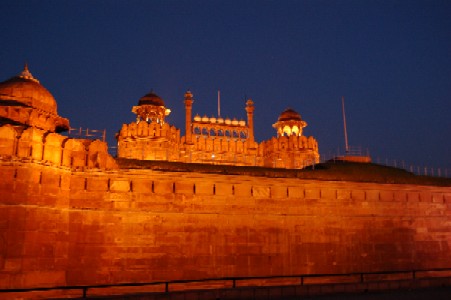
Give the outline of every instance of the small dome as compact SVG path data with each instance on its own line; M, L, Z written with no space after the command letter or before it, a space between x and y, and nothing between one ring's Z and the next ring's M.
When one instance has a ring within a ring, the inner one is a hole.
M51 93L46 88L41 85L37 79L32 76L28 69L27 65L25 65L24 70L18 75L0 83L0 102L8 102L24 105L45 111L53 114L57 114L57 105L55 100Z
M240 126L245 126L246 124L247 123L243 120L240 120L239 123Z
M209 121L212 123L216 123L217 120L214 116L210 118Z
M233 125L238 125L239 123L237 119L235 118L234 118L231 123Z
M283 121L300 121L302 120L300 114L293 110L294 109L288 108L290 109L287 109L281 113L278 119L278 122Z
M197 113L194 118L194 121L198 122L201 121L201 118Z
M203 121L201 122L209 122L209 118L205 115L204 115L201 120Z
M139 99L138 106L146 105L161 106L165 106L165 104L162 98L161 98L152 91L147 94Z
M223 124L224 123L224 119L220 117L217 119L217 121L219 124Z

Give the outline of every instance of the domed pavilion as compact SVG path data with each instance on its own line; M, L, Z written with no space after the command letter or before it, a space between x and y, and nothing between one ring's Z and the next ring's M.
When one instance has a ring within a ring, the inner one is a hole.
M277 131L277 137L284 136L289 136L293 135L298 136L302 136L303 128L307 126L306 122L302 120L301 115L294 110L289 108L281 113L276 123L272 125Z
M26 64L24 68L20 74L0 83L0 125L8 123L21 128L33 127L52 132L63 132L69 129L69 120L61 117L57 113L57 105L53 96L30 72Z

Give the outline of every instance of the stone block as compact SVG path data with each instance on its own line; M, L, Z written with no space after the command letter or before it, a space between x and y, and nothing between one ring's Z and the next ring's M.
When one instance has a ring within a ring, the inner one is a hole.
M379 201L380 197L379 195L379 191L375 190L367 190L365 193L365 199L368 201Z
M444 196L444 201L447 203L451 203L451 193L445 193Z
M213 195L214 188L213 187L214 184L209 182L202 182L200 181L195 183L195 194L198 195L205 195L203 196L209 195Z
M435 203L444 203L445 201L444 194L442 193L432 193L431 197L431 201ZM451 198L450 199L451 201Z
M8 181L12 182L14 180L16 176L16 169L12 167L8 167L2 166L2 168L0 168L0 176L4 181ZM0 187L2 184L2 182L0 182Z
M352 190L351 195L352 199L355 200L360 201L364 201L365 199L365 191L361 190Z
M250 197L251 195L251 186L247 184L235 184L234 187L234 195L238 197Z
M150 179L144 179L136 178L138 179L133 178L131 182L131 188L132 192L137 193L153 193L153 181Z
M380 200L383 201L393 201L394 196L393 191L381 190L380 193Z
M288 189L288 198L293 199L304 199L305 195L305 191L304 188L297 186L289 186Z
M305 189L305 199L320 199L321 197L321 191L318 187L318 189L307 188L309 189Z
M337 199L337 190L335 189L321 189L321 198L324 199L333 200Z
M18 168L16 174L15 172L16 177L16 181L24 181L30 184L39 184L40 180L41 171L38 169L34 167L29 167L31 168Z
M400 202L408 201L407 200L407 193L404 191L394 191L394 200Z
M65 284L65 270L59 271L49 271L51 270L46 271L40 270L38 271L23 272L23 285L28 287L56 286Z
M232 190L232 184L226 183L215 183L214 186L214 194L220 196L225 196L232 195L233 191Z
M289 197L290 197L289 194L288 189L289 191L290 187L275 185L273 186L271 186L271 198L276 199L285 199ZM292 192L295 193L295 191ZM293 186L292 188L294 188Z
M108 178L100 177L88 177L87 180L87 190L90 191L107 191L109 182Z
M346 189L338 189L337 192L337 199L340 200L350 200L351 198L351 191Z
M423 202L431 202L432 200L432 193L428 191L420 191L419 196L420 201Z
M194 183L189 181L176 181L175 184L175 193L177 194L192 195L194 192Z
M154 181L154 193L159 194L171 194L175 192L175 183L171 181Z
M270 187L266 186L252 186L252 193L253 197L258 198L264 198L266 199L270 198Z
M130 183L128 179L110 179L110 191L115 192L129 192L130 190Z
M72 191L76 191L85 190L87 186L86 183L87 182L85 177L76 176L72 176L70 182L70 190Z
M42 172L41 177L40 183L43 185L53 186L58 187L60 183L60 175L52 172Z
M71 174L61 174L60 185L61 190L70 190L71 184L71 178L73 177L69 175Z
M112 207L115 209L119 210L123 210L130 209L131 207L131 202L127 201L114 201Z
M420 197L419 192L408 192L407 195L407 201L410 202L418 202L420 201Z

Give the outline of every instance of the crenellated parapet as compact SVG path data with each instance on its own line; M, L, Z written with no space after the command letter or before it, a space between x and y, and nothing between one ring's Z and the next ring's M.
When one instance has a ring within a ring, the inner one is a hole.
M11 160L17 159L46 164L58 167L64 167L74 169L113 169L117 168L115 160L108 152L108 148L106 143L99 140L77 139L70 138L57 133L53 133L39 129L30 127L22 131L18 130L11 125L8 124L0 127L0 158Z
M249 141L244 139L219 137L215 136L197 135L193 140L193 145L189 148L187 148L185 158L183 161L187 162L206 163L230 165L248 165L252 166L261 165L261 158L254 145L251 145Z
M164 138L168 139L172 141L177 141L180 134L180 130L173 126L166 123L162 125L154 123L150 123L144 122L136 123L134 122L129 124L123 124L123 125L120 131L119 136L123 138L131 137L140 138Z
M261 144L263 150L264 164L266 167L289 168L295 168L293 169L303 168L314 164L319 163L318 143L313 137L290 135L292 136L282 136L277 138L273 137L272 139L265 141Z
M117 135L118 145L118 157L147 160L171 160L178 161L180 142L180 130L173 126L166 123L162 124L142 122L138 123L133 122L133 123L123 125L120 131Z

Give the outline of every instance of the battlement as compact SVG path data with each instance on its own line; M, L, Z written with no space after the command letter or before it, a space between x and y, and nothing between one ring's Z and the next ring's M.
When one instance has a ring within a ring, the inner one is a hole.
M108 153L107 144L98 140L76 139L70 138L57 133L51 133L37 128L29 127L25 129L7 124L0 127L0 157L9 158L29 159L29 160L48 164L53 166L64 167L75 169L82 168L112 169L117 167L115 161Z

